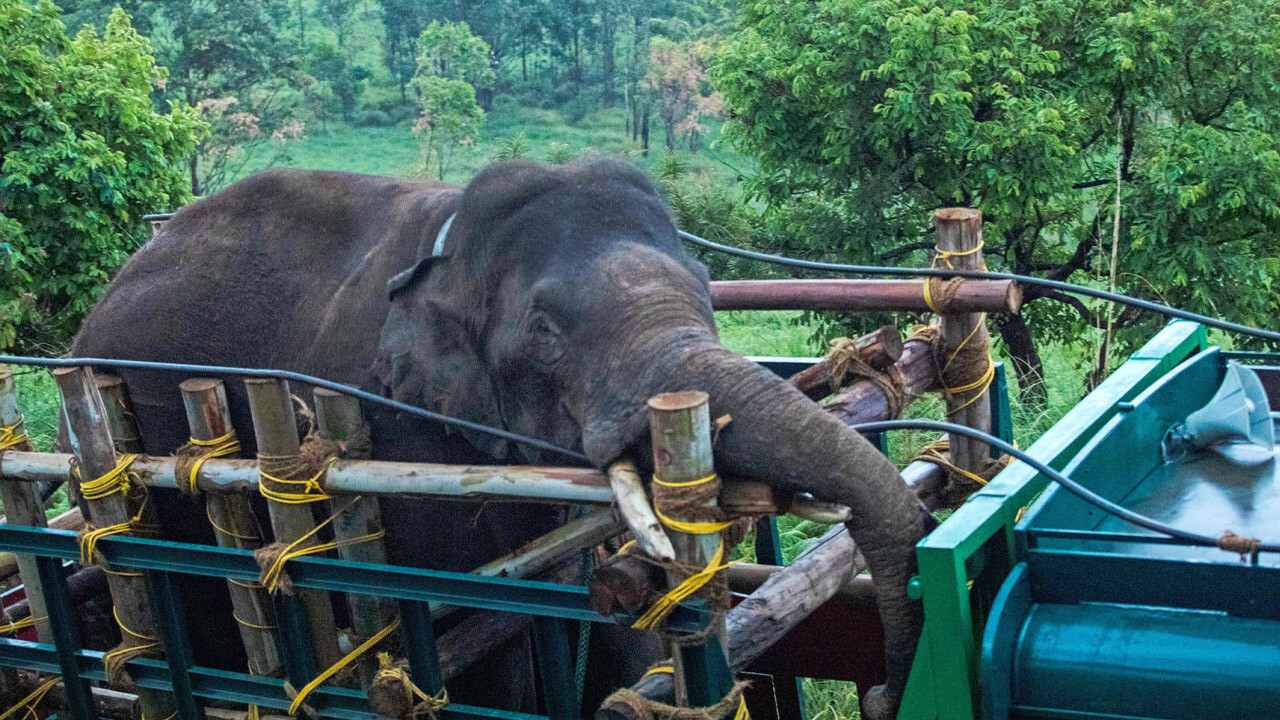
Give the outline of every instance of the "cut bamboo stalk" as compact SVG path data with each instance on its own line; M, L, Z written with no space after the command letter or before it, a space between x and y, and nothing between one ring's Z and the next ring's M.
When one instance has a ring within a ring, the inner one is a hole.
M669 483L688 483L714 476L709 405L709 396L701 390L659 394L648 401L655 477ZM667 528L677 561L682 564L703 567L714 557L722 541L719 533L691 534ZM691 648L674 645L674 640L671 645L677 706L686 707L692 702L708 705L719 698L690 698L682 655ZM726 651L723 615L712 614L710 632L720 638L720 648ZM668 582L672 588L684 579L669 573ZM712 493L709 505L715 505L716 493ZM710 481L718 484L718 478Z
M270 675L281 667L281 658L276 635L274 609L266 590L228 581L227 585L243 644L246 650L250 672L257 675ZM193 377L180 384L190 435L195 440L209 441L226 436L233 428L223 380ZM262 546L261 532L249 497L243 493L206 493L203 497L217 544L221 547L255 551Z
M97 390L92 370L86 367L59 368L52 373L62 395L69 440L76 454L81 475L77 484L104 476L116 467L117 459L103 401ZM158 626L152 612L142 575L108 574L108 583L119 622L132 633L160 642ZM85 501L96 525L102 527L131 522L128 503L124 493L114 493L101 498ZM142 687L139 691L142 710L150 718L168 718L174 711L174 701L170 694ZM126 643L137 645L148 642L122 631ZM151 649L158 655L162 654L160 647Z
M476 570L474 574L493 577L526 578L547 570L566 558L586 548L592 548L623 532L624 526L616 520L608 510L596 510L528 543L511 553L488 563Z
M950 256L950 267L959 270L981 270L985 268L982 252L982 212L969 208L944 208L935 212L937 247L941 252L960 253ZM949 357L954 350L967 342L982 349L984 354L989 343L989 336L985 324L985 316L982 312L942 315L939 321L944 357ZM972 392L963 392L947 398L947 416L949 420L985 432L990 432L991 423L989 389L985 389L975 400ZM957 467L979 474L985 470L990 447L985 443L968 438L957 437L951 440L951 460Z
M6 525L42 528L47 526L44 506L37 495L37 489L32 483L0 482L0 499L4 504ZM44 596L43 585L38 573L35 557L30 555L12 555L18 572L25 586L28 601L34 609L36 618L41 618L36 624L37 635L41 643L52 643ZM15 435L25 435L25 428L18 401L14 376L8 366L0 365L0 426L12 427ZM15 447L21 450L31 450L31 442L25 441ZM7 454L0 451L0 458Z
M127 390L122 377L109 374L97 374L95 380L98 390L102 397L107 420L112 433L113 442L118 453L142 453L145 449L134 415L130 408Z
M886 325L855 340L855 347L860 360L876 370L883 371L891 367L901 358L903 351L903 342L897 327ZM788 381L812 399L818 400L836 391L831 384L829 359L824 359L820 362L790 377Z
M748 280L716 281L709 284L714 310L823 310L853 312L889 311L926 312L930 310L924 298L922 280L886 279L787 279L783 280ZM957 286L954 298L948 301L948 308L958 313L1017 313L1022 299L1020 287L1011 280L989 279L965 279Z
M618 510L635 537L640 548L649 556L662 561L673 561L676 556L671 542L649 504L644 488L634 464L629 459L612 463L606 470Z
M377 497L358 496L354 499L341 501L343 509L333 523L335 541L369 538L339 548L339 556L345 561L381 564L388 562L382 535L384 527ZM361 432L367 437L368 429L365 425L358 398L318 388L313 393L318 433L323 437L345 443ZM353 631L359 641L372 637L397 618L397 606L393 600L362 594L347 594ZM379 668L376 653L366 653L359 661L362 686L367 690Z
M298 454L300 446L293 402L287 382L275 379L247 379L246 384L259 455L289 456ZM299 587L295 592L308 621L314 659L321 669L334 665L341 657L339 650L333 610L327 592ZM310 504L287 504L268 499L268 506L276 542L291 543L297 541L316 527ZM314 546L318 541L313 537L299 544L299 548Z

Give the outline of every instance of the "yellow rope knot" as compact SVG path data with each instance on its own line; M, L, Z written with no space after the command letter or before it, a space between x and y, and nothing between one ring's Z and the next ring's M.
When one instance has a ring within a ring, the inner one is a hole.
M288 544L277 542L254 551L254 556L261 568L259 583L270 593L281 591L287 594L292 594L293 584L285 571L285 564L291 559L320 553L346 546L379 539L385 536L385 529L366 535L303 546L321 530L361 499L358 495L353 500L302 536Z
M17 424L9 426L0 426L0 452L24 445L28 443L28 435L17 432L18 426Z
M10 622L6 625L0 626L0 634L7 634L20 631L34 626L39 622L47 620L47 615L37 618L29 617Z
M746 682L737 682L731 690L718 702L710 707L700 708L688 708L674 706L648 699L628 687L616 691L606 699L602 705L602 709L622 704L630 709L639 720L721 720L733 712L734 720L749 720L749 714L743 693L747 686ZM645 675L664 674L674 674L674 668L670 665L658 665L647 671Z
M447 691L443 688L435 695L428 694L411 680L404 664L394 662L388 653L383 652L378 654L379 668L368 691L368 698L371 706L378 715L396 720L412 720L423 716L433 720L449 702Z
M722 541L706 567L688 577L656 601L631 627L638 629L652 629L658 626L674 609L678 604L704 587L720 572L728 568L733 563L722 563L726 549Z
M175 455L178 459L175 469L179 479L186 476L187 484L183 489L191 495L199 494L198 477L201 467L210 459L226 457L238 454L241 447L234 429L224 435L210 440L201 440L193 437L189 439L187 444L177 450Z
M99 500L116 493L124 493L128 491L130 477L137 477L128 469L140 456L136 454L123 454L118 457L117 465L105 474L93 480L81 483L80 487L82 496L87 500Z
M401 622L397 619L357 647L336 663L318 675L300 690L294 691L290 685L286 684L286 689L290 694L292 701L287 711L289 715L296 715L298 711L305 708L305 699L314 690L331 677L349 665L388 636L398 628Z

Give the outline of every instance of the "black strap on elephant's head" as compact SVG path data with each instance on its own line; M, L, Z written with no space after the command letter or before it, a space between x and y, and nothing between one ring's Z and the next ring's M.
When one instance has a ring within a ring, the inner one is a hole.
M399 292L409 286L422 275L429 271L438 262L448 260L448 256L444 254L448 234L457 215L456 211L448 217L441 227L435 239L431 254L417 262L414 266L393 276L387 283L387 289L388 297L393 297Z

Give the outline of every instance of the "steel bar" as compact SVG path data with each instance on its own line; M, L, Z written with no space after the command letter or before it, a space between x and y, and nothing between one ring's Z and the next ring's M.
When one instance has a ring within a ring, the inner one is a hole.
M746 280L718 281L710 283L713 308L717 310L826 310L851 312L891 311L930 312L922 290L924 281L895 279L786 279L782 280ZM953 299L948 301L948 310L958 313L1017 313L1021 306L1022 296L1020 286L1013 280L961 280Z

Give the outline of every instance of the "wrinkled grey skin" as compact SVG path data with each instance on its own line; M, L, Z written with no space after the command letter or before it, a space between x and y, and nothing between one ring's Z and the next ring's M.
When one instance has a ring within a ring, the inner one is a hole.
M849 528L873 570L887 640L888 684L863 698L868 718L890 717L897 707L920 629L920 607L906 597L906 582L915 572L914 544L924 533L916 501L886 457L776 376L719 345L704 268L685 254L666 208L649 180L629 163L596 159L561 167L518 162L490 166L466 188L336 173L274 172L256 176L186 209L129 262L81 330L73 354L286 368L363 386L403 401L583 450L598 467L625 456L647 465L646 399L660 392L699 389L710 393L713 417L728 413L734 420L718 437L717 471L845 503L855 510ZM546 530L563 518L543 508L488 507L478 528L473 506L385 503L392 560L465 570ZM472 448L428 425L372 414L376 457L476 462L474 448L503 461L564 462L479 434L466 434ZM151 452L165 452L184 439L175 379L135 373L128 380ZM629 683L656 648L631 637L633 669L609 662L613 684ZM428 257L438 229L456 211L443 260ZM230 382L241 437L250 436L239 394Z

